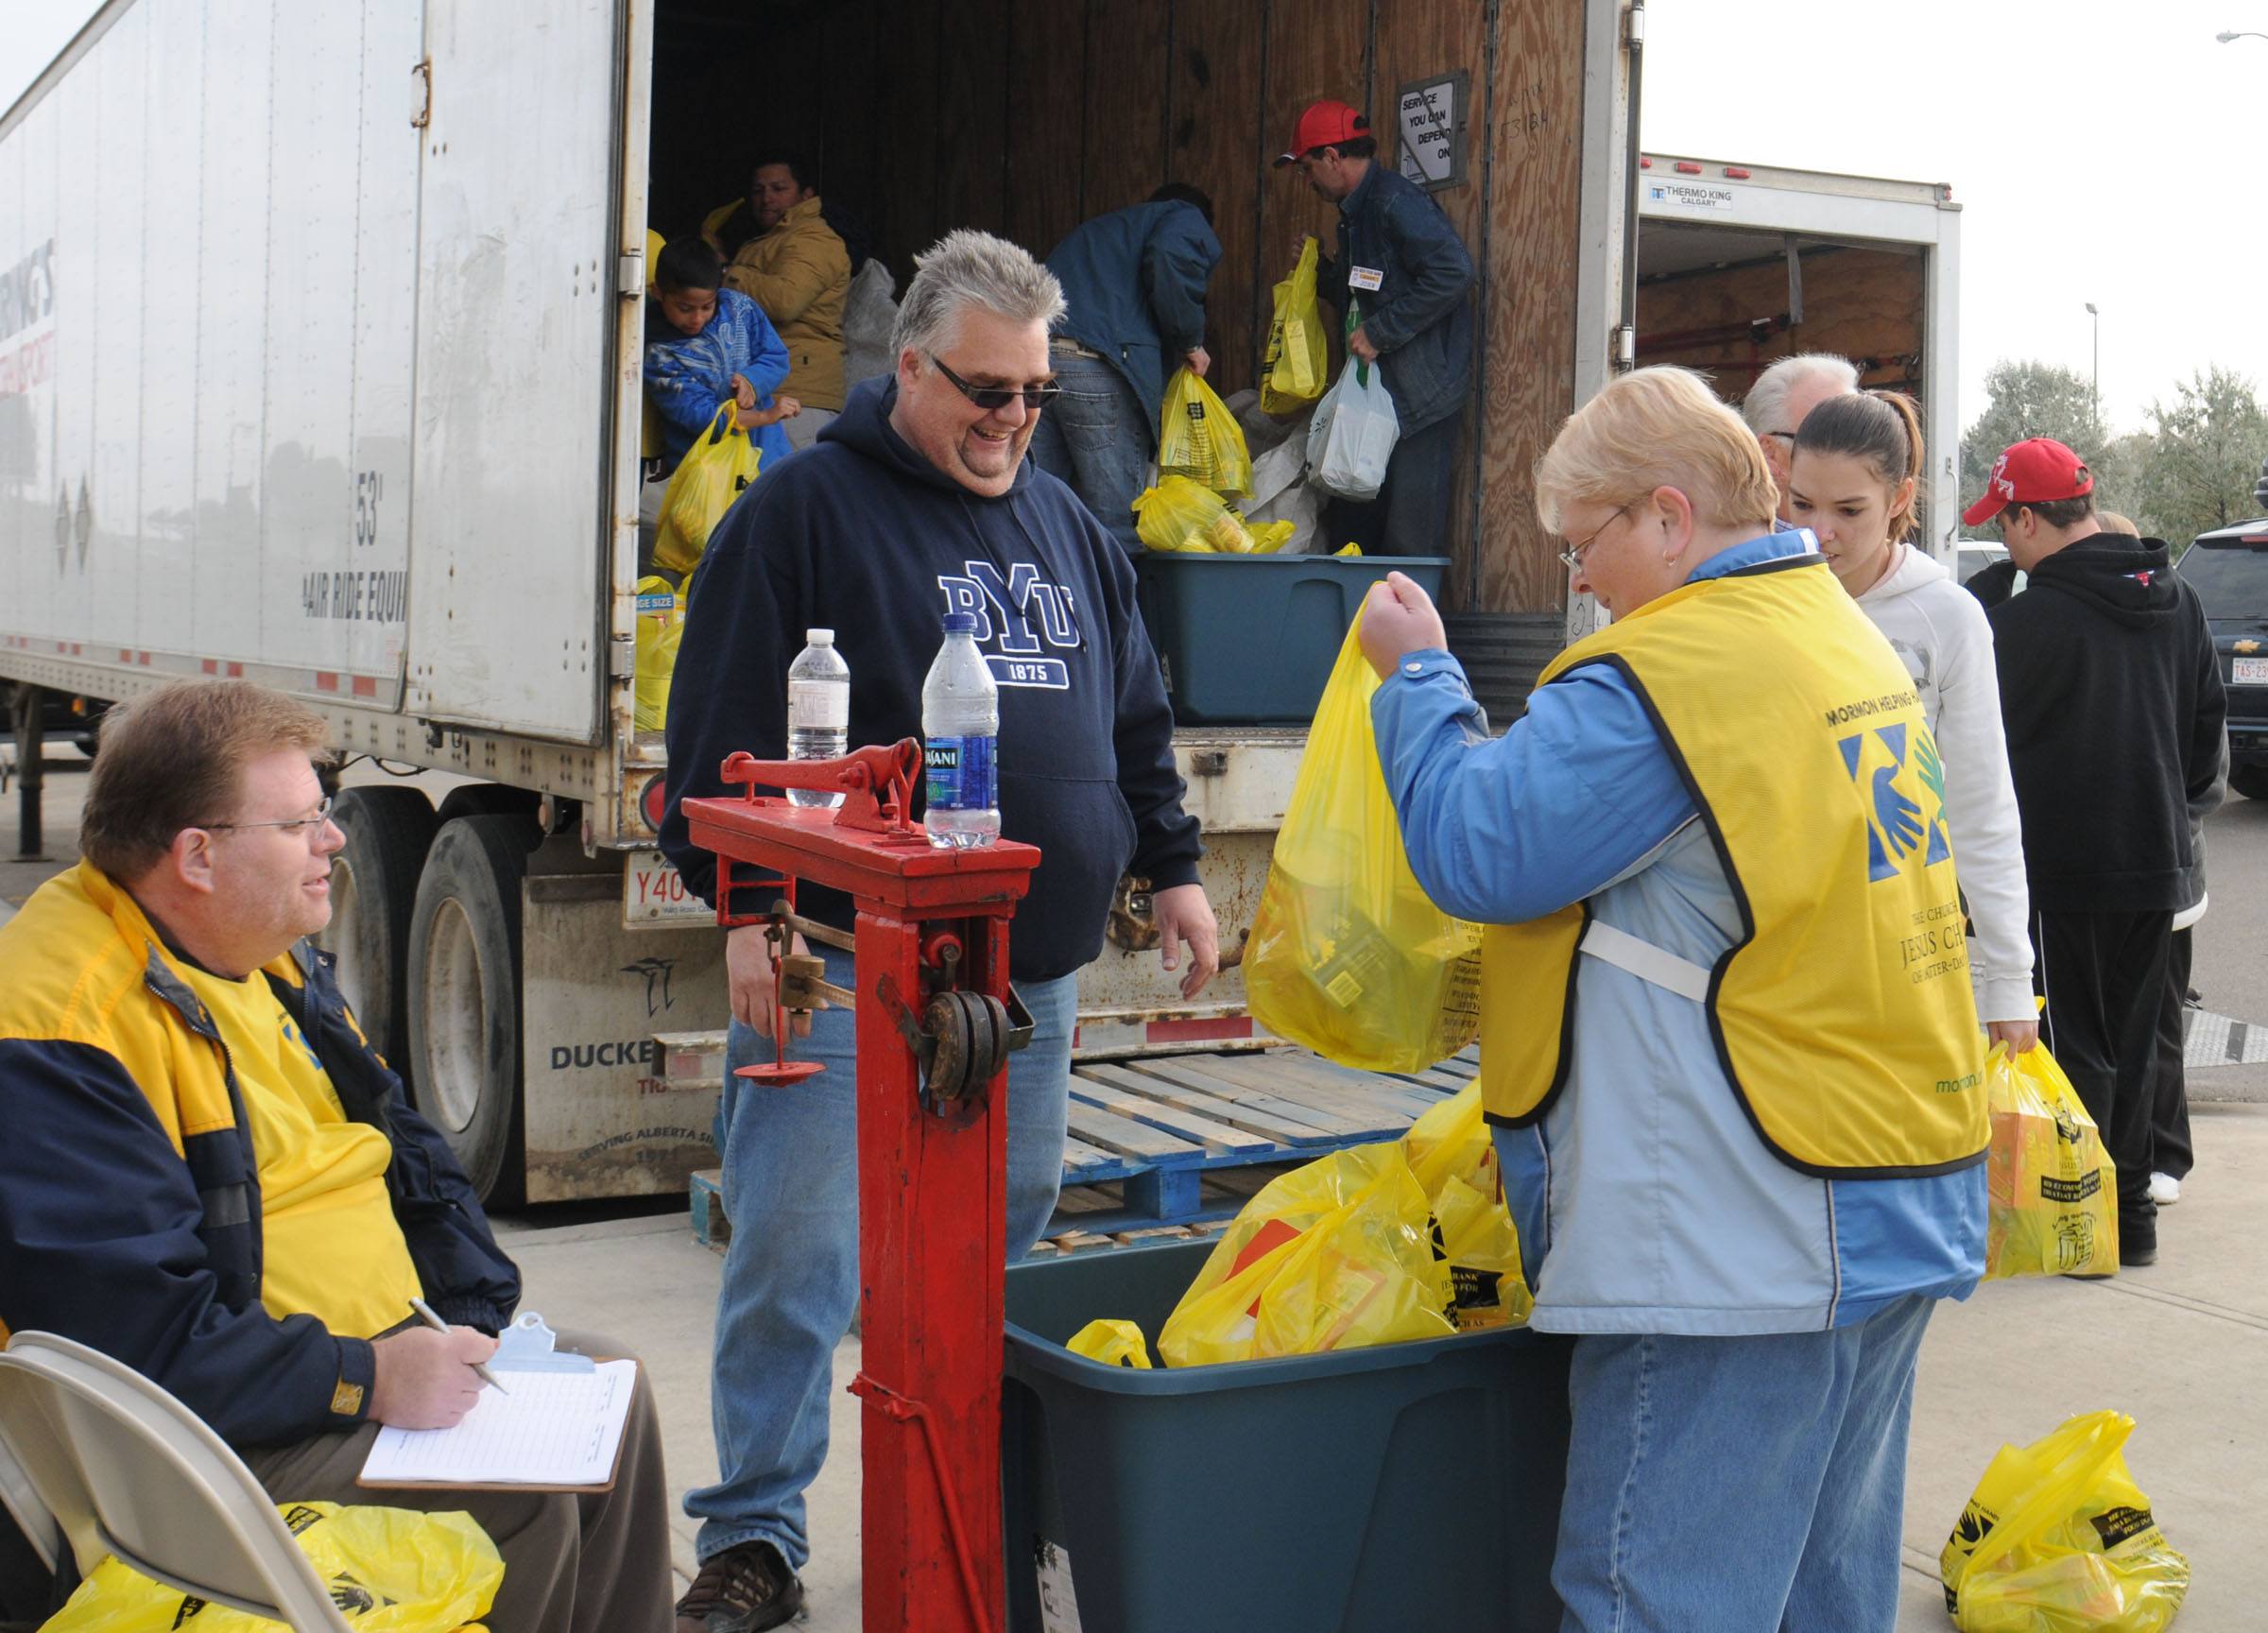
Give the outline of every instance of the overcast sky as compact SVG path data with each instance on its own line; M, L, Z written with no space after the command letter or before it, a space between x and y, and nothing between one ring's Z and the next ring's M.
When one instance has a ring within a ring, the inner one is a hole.
M2268 89L2268 38L2215 43L2219 30L2268 29L2268 0L1919 0L1864 7L1838 0L1651 0L1643 88L1642 140L1648 148L1709 158L1950 182L1962 204L1961 413L1966 422L1982 409L1984 370L2003 355L2090 368L2090 300L2101 309L2101 387L2105 413L2119 430L2139 429L2147 404L2193 370L2217 361L2268 385L2268 192L2256 112ZM0 0L0 110L9 105L94 9L82 0Z

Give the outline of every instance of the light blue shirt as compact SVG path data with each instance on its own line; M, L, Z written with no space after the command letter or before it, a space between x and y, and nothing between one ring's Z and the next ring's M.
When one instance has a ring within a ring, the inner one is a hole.
M1522 923L1590 896L1642 859L1699 813L1648 706L1618 670L1604 664L1585 667L1530 695L1526 715L1495 739L1456 660L1443 649L1407 653L1372 699L1372 715L1382 770L1400 816L1413 871L1431 898L1447 911L1474 922ZM1810 551L1812 536L1801 530L1761 536L1720 553L1694 569L1689 583Z

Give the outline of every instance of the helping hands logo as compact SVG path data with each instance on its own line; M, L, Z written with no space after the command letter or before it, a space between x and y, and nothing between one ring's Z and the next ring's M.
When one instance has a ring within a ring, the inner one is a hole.
M1864 730L1837 740L1846 768L1864 799L1867 813L1869 882L1891 879L1917 856L1922 868L1950 858L1951 852L1944 817L1944 768L1928 730L1901 722Z

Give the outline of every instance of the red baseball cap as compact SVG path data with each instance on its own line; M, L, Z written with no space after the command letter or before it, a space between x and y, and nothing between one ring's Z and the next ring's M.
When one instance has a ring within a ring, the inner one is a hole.
M1310 104L1299 115L1290 147L1273 162L1276 167L1290 163L1314 148L1344 144L1358 137L1372 135L1367 119L1349 104L1334 99L1319 99Z
M2094 485L2089 468L2067 445L2049 438L2034 438L2010 446L1999 456L1991 470L1984 495L1963 511L1963 524L1973 527L1985 523L2010 505L2030 505L2071 499L2090 493Z

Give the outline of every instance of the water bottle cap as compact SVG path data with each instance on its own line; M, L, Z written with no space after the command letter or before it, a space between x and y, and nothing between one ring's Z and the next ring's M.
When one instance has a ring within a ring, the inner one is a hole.
M806 634L807 645L825 646L833 645L835 637L833 629L815 627L807 629Z
M955 611L945 614L943 620L943 629L946 634L962 633L973 634L976 627L974 613Z

